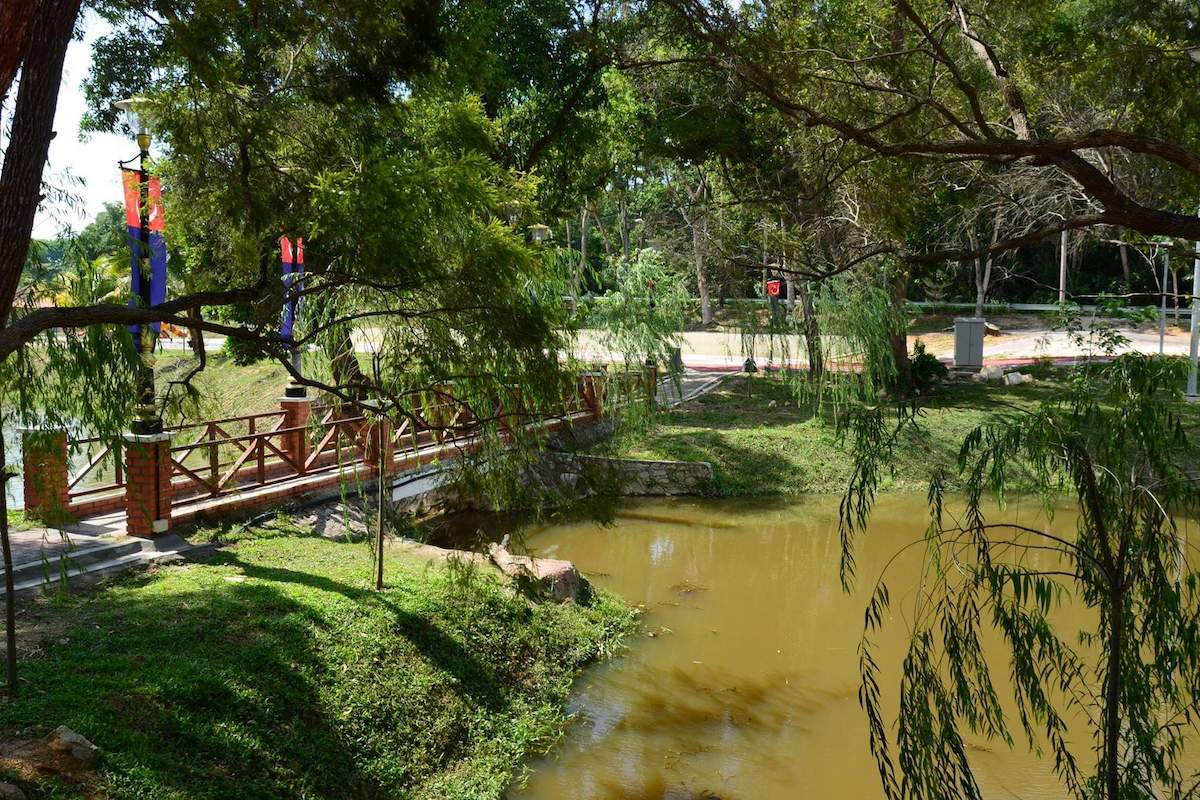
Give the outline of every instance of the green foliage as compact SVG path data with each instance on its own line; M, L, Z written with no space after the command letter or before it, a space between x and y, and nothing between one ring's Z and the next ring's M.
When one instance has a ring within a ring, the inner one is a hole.
M7 729L26 728L36 734L65 723L101 746L104 795L110 798L294 798L397 797L473 800L501 796L524 758L553 742L564 723L564 706L573 678L583 666L612 652L633 621L629 608L601 593L587 606L532 605L505 592L490 574L463 568L451 571L400 555L387 558L388 590L378 594L368 587L370 552L358 545L254 530L203 562L126 578L100 591L62 600L41 620L57 632L23 668L23 700L0 708L0 721Z
M840 440L832 407L817 408L814 401L797 401L791 381L777 374L760 373L750 378L742 376L726 379L722 385L692 401L659 414L652 428L633 432L621 445L621 456L710 462L714 465L716 493L725 496L829 494L843 493L856 469L853 441ZM881 490L908 492L925 490L931 464L953 469L961 441L970 431L1016 406L1033 406L1041 399L1061 389L1061 373L1029 385L1005 387L949 383L927 398L920 427L906 427L892 456L891 469L880 473ZM950 487L961 488L960 482L950 481ZM745 386L747 379L753 383L752 391Z
M872 593L862 642L860 700L868 716L873 751L888 798L979 798L965 736L1011 744L1019 735L1031 749L1046 746L1065 789L1079 800L1188 796L1196 787L1181 755L1200 696L1200 575L1192 567L1178 519L1200 508L1200 488L1188 466L1198 455L1192 438L1196 416L1182 403L1179 389L1186 366L1184 360L1129 354L1106 366L1079 369L1063 394L1030 410L1014 409L963 437L955 472L935 468L929 484L930 523L925 538L925 571L914 601L910 642L899 684L900 716L894 735L884 717L880 671L872 645L892 606L884 575ZM845 426L853 434L856 470L842 505L843 575L853 576L855 534L863 529L874 498L915 417L902 411L896 425L888 424L881 408L855 415ZM1065 502L1080 512L1074 535L989 517L989 503L1019 486L1032 489L1048 513ZM1067 598L1086 609L1077 629L1055 613ZM1068 719L1084 719L1091 739L1090 753L1068 729ZM948 478L955 473L965 489L964 509L947 496ZM1009 678L1011 697L1002 698L997 673ZM1003 645L999 652L982 644L994 633Z
M818 283L814 296L814 306L821 331L830 335L823 339L826 367L823 380L815 384L797 374L794 384L801 398L811 398L819 405L829 399L836 406L858 401L874 400L878 393L892 386L897 376L897 368L888 337L895 331L903 330L904 320L891 303L886 287L885 266L865 275L845 273Z
M913 354L909 361L910 372L914 385L921 394L926 394L941 380L945 379L949 375L947 367L935 356L927 352L923 342L919 341L915 345Z
M615 287L591 304L588 326L600 331L600 345L621 354L627 366L639 368L647 360L660 364L669 364L670 351L680 343L679 333L684 328L688 294L685 286L677 274L669 270L661 253L652 249L642 249L632 261L618 260L612 261L605 275L605 282Z

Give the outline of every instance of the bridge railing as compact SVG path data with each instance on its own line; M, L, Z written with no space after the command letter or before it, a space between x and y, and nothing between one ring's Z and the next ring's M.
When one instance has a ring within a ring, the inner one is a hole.
M512 440L522 429L536 435L574 422L599 420L608 408L644 394L646 374L620 372L585 372L558 402L536 403L516 386L500 387L493 394L474 397L470 403L457 396L453 384L439 385L411 395L398 414L364 414L359 408L338 402L320 403L301 398L282 398L281 409L167 427L162 436L132 436L116 441L95 437L69 438L67 432L33 432L26 449L26 504L31 514L49 516L48 511L83 517L124 508L131 533L154 535L169 526L172 504L218 498L286 482L297 477L327 473L334 481L343 469L385 462L389 465L414 464L454 456L481 443L485 427L495 426L503 439ZM69 454L75 453L76 469L68 475ZM133 524L135 509L144 518Z

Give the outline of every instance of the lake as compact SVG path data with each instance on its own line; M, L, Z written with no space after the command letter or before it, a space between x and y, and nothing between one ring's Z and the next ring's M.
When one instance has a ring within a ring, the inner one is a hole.
M882 797L878 773L869 751L866 719L858 703L858 652L866 600L882 568L901 548L921 538L929 516L923 495L883 497L858 551L858 582L854 594L843 593L838 576L837 497L763 501L653 500L625 506L611 527L583 521L524 530L523 545L535 555L572 560L593 582L644 608L643 627L622 656L590 670L579 681L570 706L575 717L565 738L533 765L526 785L511 789L510 800L680 800L696 798L755 800ZM1049 765L1023 749L972 740L974 768L987 798L1047 799L1065 796ZM893 615L877 639L882 682L891 695L888 724L895 722L895 690L925 549L911 547L888 566ZM1035 503L1009 504L1003 516L1026 524L1044 521ZM1069 608L1054 613L1056 625L1079 627L1085 616ZM1074 515L1060 510L1049 527L1059 532L1074 531ZM1089 763L1089 739L1083 733L1076 748L1083 764ZM996 682L1002 684L1008 668L1001 661ZM1053 564L1054 554L1033 555Z

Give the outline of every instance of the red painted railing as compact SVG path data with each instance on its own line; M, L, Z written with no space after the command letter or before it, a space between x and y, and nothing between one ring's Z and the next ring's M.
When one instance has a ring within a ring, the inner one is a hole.
M535 431L555 428L580 419L599 419L605 394L634 396L644 384L642 375L586 373L555 409L534 409L515 386L471 405L454 396L451 384L417 393L388 421L370 420L355 408L339 404L311 404L306 424L287 426L289 409L177 425L167 429L174 443L169 447L171 490L174 502L214 498L280 483L299 477L360 466L368 457L371 433L377 425L387 425L387 443L376 443L377 458L388 458L388 466L404 467L455 455L454 451L477 447L485 424L496 424L502 437L513 437L518 430ZM86 461L76 473L67 477L68 510L78 516L122 507L127 481L123 459L124 443L92 437L72 440L73 452L85 452Z

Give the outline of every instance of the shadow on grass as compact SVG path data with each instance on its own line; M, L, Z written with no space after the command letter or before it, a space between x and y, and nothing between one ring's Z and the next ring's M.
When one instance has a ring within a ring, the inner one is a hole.
M437 598L426 598L406 609L392 597L287 567L250 563L223 551L208 563L240 570L206 586L173 586L169 592L151 576L135 577L68 610L75 625L40 656L22 663L23 697L0 706L0 727L41 729L65 723L100 746L109 797L395 797L462 757L471 740L472 715L505 713L511 676L496 673L442 627Z

